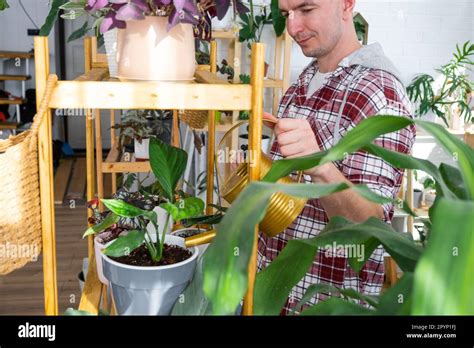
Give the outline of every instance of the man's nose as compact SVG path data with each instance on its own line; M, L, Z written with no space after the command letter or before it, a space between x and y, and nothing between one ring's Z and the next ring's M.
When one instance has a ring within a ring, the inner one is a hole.
M289 35L295 38L296 35L302 31L302 24L300 18L297 18L300 16L297 16L295 12L291 11L288 15L287 22L287 28Z

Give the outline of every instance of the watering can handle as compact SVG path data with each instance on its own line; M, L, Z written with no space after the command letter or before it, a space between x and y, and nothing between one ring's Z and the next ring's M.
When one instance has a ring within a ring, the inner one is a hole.
M220 149L227 137L232 131L241 126L250 122L247 120L239 122L238 123L234 125L228 130L226 132L223 136L219 143L217 147L217 151L216 152L218 153ZM216 164L216 170L218 177L219 183L223 182L222 179L218 164L217 166ZM298 175L297 180L298 184L300 182L303 176L303 172L302 171L298 171ZM263 122L266 122L276 124L277 120L264 119ZM217 163L217 158L215 158L215 163Z

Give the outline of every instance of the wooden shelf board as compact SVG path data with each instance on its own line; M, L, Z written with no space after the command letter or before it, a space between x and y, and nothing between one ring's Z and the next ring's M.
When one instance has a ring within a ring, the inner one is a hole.
M212 38L215 39L234 39L238 38L238 35L235 33L231 31L221 30L216 30L212 31Z
M18 124L17 123L7 122L0 122L0 130L13 130L18 128Z
M0 81L26 81L31 79L31 76L27 75L0 75Z
M77 77L74 81L101 81L107 78L108 74L108 69L106 68L94 68L89 71L89 72L84 74Z
M0 98L0 105L20 105L26 102L26 100L22 99L14 99Z
M146 173L151 171L151 169L149 161L145 161L141 162L102 162L102 173L124 173L128 172L139 173Z
M0 51L0 58L8 59L12 59L17 58L26 59L33 58L34 56L34 52L28 52L10 51Z
M102 173L121 173L130 172L139 173L143 172L146 173L151 171L151 169L149 161L135 161L133 156L130 157L131 161L123 161L124 156L121 156L117 148L113 147L109 152L105 160L102 164ZM119 159L122 157L122 161Z
M283 80L279 79L268 78L264 80L264 87L267 88L282 88L283 86Z

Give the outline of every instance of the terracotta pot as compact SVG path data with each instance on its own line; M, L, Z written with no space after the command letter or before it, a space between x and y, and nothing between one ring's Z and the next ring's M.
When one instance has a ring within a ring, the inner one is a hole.
M118 78L122 80L174 81L188 81L193 79L196 66L195 61L195 52L193 28L191 24L179 24L167 31L168 17L148 16L144 20L128 21L126 29L118 30L117 46Z

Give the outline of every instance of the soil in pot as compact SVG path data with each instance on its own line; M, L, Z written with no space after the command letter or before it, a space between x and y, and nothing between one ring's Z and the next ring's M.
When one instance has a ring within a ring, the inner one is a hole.
M143 266L148 267L169 265L178 263L183 261L191 257L192 253L186 249L176 245L172 245L164 244L163 256L161 260L157 262L151 259L149 252L145 244L143 244L128 255L119 257L108 257L113 260L125 264L135 266Z

